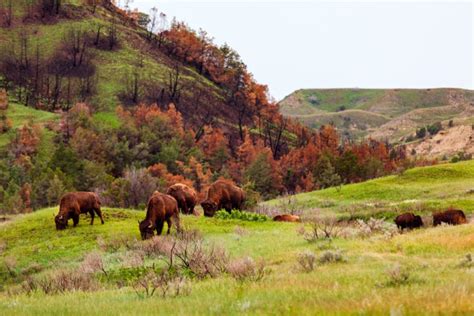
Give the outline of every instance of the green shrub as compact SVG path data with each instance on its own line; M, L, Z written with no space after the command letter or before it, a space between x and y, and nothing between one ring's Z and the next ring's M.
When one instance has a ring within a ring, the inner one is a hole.
M221 211L216 212L215 217L216 218L224 220L228 220L235 219L239 220L248 221L263 222L268 220L269 218L265 215L254 213L247 212L243 211L233 210L229 214L228 212L224 210L219 210Z

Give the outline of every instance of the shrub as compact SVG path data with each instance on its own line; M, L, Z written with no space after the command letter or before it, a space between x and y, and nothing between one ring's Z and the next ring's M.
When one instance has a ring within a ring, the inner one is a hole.
M408 284L411 280L411 277L407 269L403 268L398 264L387 270L386 275L387 275L387 279L383 284L382 282L381 286L388 287L396 287Z
M190 291L190 287L185 276L179 275L174 275L167 271L162 271L158 273L152 270L150 270L147 274L135 282L134 287L136 294L141 298L148 298L153 296L158 289L160 296L164 298L168 296L176 296L188 294Z
M103 274L107 276L108 275L106 270L105 267L103 259L100 253L96 252L92 252L88 254L87 254L83 262L82 262L79 270L84 273L87 274L98 272L102 272Z
M105 239L99 236L97 239L97 243L100 249L104 251L111 252L116 252L123 247L127 249L131 249L136 243L136 239L126 235L112 235L109 239L105 240Z
M267 273L266 265L264 261L260 260L261 261L256 262L250 257L245 257L243 258L237 259L231 262L227 266L227 272L234 278L239 282L250 281L258 281L262 279Z
M97 290L99 287L97 282L92 278L91 274L83 273L79 271L65 270L57 270L48 275L44 275L38 278L27 277L26 281L23 282L21 286L24 292L28 294L34 291L40 290L45 294L54 294L63 293L71 291L90 291Z
M175 236L157 236L150 240L142 243L141 249L146 255L158 257L164 261L168 270L178 270L199 278L212 277L216 277L224 272L229 258L227 252L223 248L212 245L206 245L200 232L195 230L183 230Z
M305 272L312 272L314 269L316 265L316 255L312 252L308 250L306 250L306 251L299 254L297 258L297 262L298 262L301 269Z
M17 273L16 268L17 270L17 261L15 257L9 256L4 258L4 264L8 272L12 277L16 275Z
M474 261L472 255L472 254L468 253L470 254L466 254L460 261L458 265L459 268L473 268L474 266Z
M265 215L254 213L247 212L243 211L233 210L229 214L226 210L221 210L217 212L216 211L215 218L226 220L235 219L239 220L248 221L263 222L268 220L269 218Z
M343 230L343 227L338 224L336 217L328 217L324 218L320 217L314 217L307 221L310 227L308 232L304 227L300 230L300 234L302 234L305 240L311 243L326 239L332 239L338 237Z
M376 219L371 217L368 221L361 220L361 219L357 220L358 235L364 237L368 237L374 234L382 234L390 238L397 234L398 231L395 225L390 223L387 223L384 218Z
M323 253L318 260L321 264L329 263L344 262L346 261L341 251L339 250L334 251L328 250Z

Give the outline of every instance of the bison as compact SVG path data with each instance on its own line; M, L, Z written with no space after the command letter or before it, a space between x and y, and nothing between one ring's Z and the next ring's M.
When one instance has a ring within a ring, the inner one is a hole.
M92 192L73 192L65 194L61 199L60 202L59 214L55 217L56 230L61 230L66 228L68 224L68 220L72 218L73 219L74 227L78 225L80 213L89 213L91 217L91 221L90 224L93 225L95 214L96 213L99 217L101 219L101 223L104 224L102 213L100 207L101 205L100 200L97 194Z
M461 210L451 209L446 210L446 211L433 214L433 225L436 226L441 225L439 224L444 223L452 225L458 225L462 224L467 223L467 220L465 215L463 211Z
M168 188L166 193L171 196L175 198L178 204L178 208L180 209L183 214L194 214L194 208L196 204L197 200L197 195L194 189L184 184L178 183Z
M300 222L300 217L296 215L284 214L282 215L277 215L273 217L273 221L286 222Z
M201 203L205 216L210 217L214 216L215 212L221 209L225 209L226 211L230 213L232 209L241 210L245 197L244 191L240 188L229 181L225 180L218 180L211 185L208 190L206 199Z
M161 235L165 220L168 226L167 234L169 234L173 221L179 230L179 215L178 204L175 198L169 195L156 192L150 197L147 206L147 210L146 217L143 221L139 222L139 229L143 240L153 237L155 229L157 231L157 235Z
M398 228L402 230L407 228L410 229L418 228L422 226L423 226L423 222L420 216L408 212L397 216L395 219L395 222Z

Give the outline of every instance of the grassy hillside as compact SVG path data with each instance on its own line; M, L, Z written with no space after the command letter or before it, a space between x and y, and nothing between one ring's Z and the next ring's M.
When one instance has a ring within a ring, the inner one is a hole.
M10 296L3 292L0 296L0 312L4 315L61 315L65 314L88 315L134 314L139 309L141 314L182 314L191 315L214 314L287 314L312 315L316 313L333 314L350 314L355 313L386 314L395 310L405 314L436 313L461 313L468 314L474 312L471 302L474 294L474 277L468 268L456 267L464 256L474 248L473 225L424 229L388 239L375 236L368 239L352 238L336 238L329 247L344 251L345 262L321 264L312 272L306 273L299 270L296 260L299 254L308 250L315 252L319 257L324 251L316 244L310 244L297 234L297 225L281 223L252 223L233 220L228 221L190 217L184 217L185 226L200 229L208 242L216 242L228 249L232 257L251 256L256 259L263 258L271 271L260 281L237 281L228 276L202 280L191 280L192 289L189 295L169 298L152 297L147 299L139 298L130 286L115 290L101 275L96 276L101 280L103 288L94 292L67 292L63 294L49 295L34 293L30 296L22 294ZM106 209L106 224L90 227L83 218L77 228L59 232L54 230L52 217L55 208L44 210L18 218L0 227L0 237L7 246L2 255L6 258L16 257L18 262L16 271L24 270L36 263L36 269L46 273L51 269L78 267L85 254L97 248L97 239L138 238L136 220L144 216L140 211ZM110 278L115 278L126 272L124 256L131 254L122 248L117 251L101 251ZM410 280L401 285L391 285L387 271L398 265L410 271ZM456 298L447 304L445 297ZM246 234L237 233L237 227Z
M309 126L316 128L331 122L341 130L348 132L357 137L370 135L377 138L388 139L395 141L414 132L416 128L436 122L459 118L472 117L472 113L465 113L474 97L474 92L469 90L453 89L397 89L393 90L385 89L307 89L295 91L280 102L280 110L284 115L297 118ZM352 110L360 110L356 112ZM383 116L384 120L379 115Z
M366 314L385 315L389 313L399 313L408 315L431 314L473 314L474 280L472 260L462 259L474 249L474 227L472 223L453 227L446 226L425 228L401 234L373 233L360 235L360 228L352 224L345 226L344 233L330 240L306 241L301 234L302 224L229 220L189 216L181 216L185 229L197 229L202 232L206 245L217 244L227 250L232 260L248 256L265 262L265 276L260 280L237 281L229 272L213 278L199 279L191 276L188 284L191 290L185 295L163 298L157 295L149 298L139 297L132 286L137 273L162 262L160 257L147 257L139 267L132 268L128 264L129 259L140 253L137 220L143 219L144 211L104 208L106 224L88 225L88 219L82 216L78 227L59 231L54 228L53 215L58 211L55 207L16 217L0 225L0 249L4 264L0 265L0 276L3 286L0 295L0 314L5 315L93 315L132 314L139 310L141 314L182 314L191 315L214 314L294 314L303 315L326 314ZM474 184L474 162L414 169L401 176L385 178L361 184L345 186L339 192L333 189L299 195L294 198L303 208L314 213L317 206L322 207L328 213L338 212L339 207L351 205L376 216L380 216L379 210L368 205L393 203L393 212L403 203L412 210L423 213L428 207L451 205L462 207L470 213L474 208L474 196L465 192ZM100 254L107 274L95 272L94 277L100 286L92 291L78 291L47 295L38 290L27 295L22 292L20 284L29 278L41 277L59 269L78 270L87 254L92 252ZM304 272L298 262L302 255L309 252L316 257L316 266L313 272ZM329 253L342 255L342 260L334 262L321 259ZM277 205L279 201L271 201L269 205Z
M181 70L181 85L204 90L220 95L222 90L204 76L198 74L193 68L181 63L157 49L152 49L144 38L145 30L139 27L120 16L116 15L117 22L118 48L111 50L88 48L96 67L96 75L95 79L97 83L93 96L86 101L94 107L96 120L111 128L117 125L115 110L116 106L123 103L119 96L127 89L134 72L139 71L140 90L139 94L143 96L145 88L150 86L163 87L168 86L169 74L175 65L179 65ZM67 12L68 17L54 18L45 22L39 21L33 21L21 22L27 10L27 1L14 1L13 11L17 18L11 27L0 27L0 50L7 51L12 50L18 54L20 50L20 44L23 37L27 39L28 47L27 55L32 59L38 47L39 57L44 63L60 50L64 42L68 40L72 31L95 34L100 26L102 38L108 36L106 32L113 20L111 10L99 5L95 13L91 12L89 7L85 6L85 0L62 0L63 11ZM16 96L11 96L14 102Z
M318 211L326 214L335 213L342 217L357 216L366 217L375 215L393 218L398 212L415 209L425 215L435 210L451 206L460 208L469 213L474 213L474 161L467 161L454 164L446 164L407 170L403 174L381 178L357 184L346 185L339 188L332 188L300 194L286 198L265 202L270 207L279 207L289 204L288 206L306 213Z
M7 133L0 134L0 147L5 146L13 135L15 130L23 126L27 122L31 122L34 124L44 125L46 123L53 121L57 121L59 117L57 114L49 112L38 110L19 104L15 102L10 102L9 107L7 111L7 117L11 120L12 124L12 129ZM47 130L43 131L48 134Z

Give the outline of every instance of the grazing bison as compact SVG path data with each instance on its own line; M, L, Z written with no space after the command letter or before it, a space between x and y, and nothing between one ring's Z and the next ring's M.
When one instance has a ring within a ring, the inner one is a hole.
M139 222L139 229L143 240L153 237L155 229L157 231L157 235L161 235L165 221L167 222L168 228L167 234L169 234L173 221L179 230L179 213L177 201L172 196L156 192L150 197L148 203L146 217L142 222Z
M416 215L412 213L404 213L400 215L399 215L395 218L395 222L398 228L402 230L407 228L409 229L418 228L422 226L423 226L423 222L420 216Z
M176 200L178 204L178 208L180 209L183 214L194 214L194 208L197 202L197 195L194 189L184 184L178 183L168 188L167 193L168 195L173 196Z
M441 224L442 223L450 224L451 225L457 225L467 223L467 220L465 215L463 211L459 210L451 209L446 210L446 211L433 214L433 225L436 226Z
M214 216L215 212L221 209L225 209L226 211L230 213L232 209L241 210L245 197L244 191L240 188L229 181L223 180L218 180L211 185L208 190L207 194L207 198L201 204L204 211L204 215L210 217Z
M69 219L73 218L74 227L78 224L79 220L80 213L89 213L91 217L91 221L90 224L93 225L95 214L96 213L99 217L101 219L101 223L104 224L104 222L100 208L101 204L99 198L97 194L92 192L73 192L65 194L61 199L60 204L59 214L55 217L56 228L59 230L66 229Z
M288 222L300 222L300 217L296 215L284 214L282 215L275 215L277 216L273 217L273 221Z

